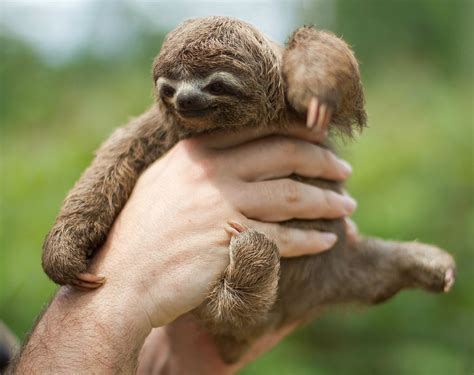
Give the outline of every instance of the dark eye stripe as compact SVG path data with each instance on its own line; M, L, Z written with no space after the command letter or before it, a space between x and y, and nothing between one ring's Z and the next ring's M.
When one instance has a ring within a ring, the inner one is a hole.
M209 92L210 94L217 95L224 95L241 96L241 93L242 94L238 88L233 85L230 85L220 80L215 80L208 84L204 89L204 90Z
M226 92L227 90L226 86L221 82L217 81L215 82L214 82L209 85L208 84L208 89L211 94L222 94Z
M175 93L176 90L172 87L168 85L163 85L160 91L161 95L162 95L166 97L172 97Z

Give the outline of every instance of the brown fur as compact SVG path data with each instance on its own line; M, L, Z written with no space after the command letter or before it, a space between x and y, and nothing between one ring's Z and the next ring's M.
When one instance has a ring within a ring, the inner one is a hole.
M116 132L99 150L93 162L68 195L57 219L44 244L43 268L56 283L65 284L87 268L87 260L104 241L113 222L128 198L139 175L148 165L162 155L180 139L219 128L240 129L244 127L286 127L294 118L304 118L310 98L314 96L333 107L332 126L348 134L365 124L364 98L356 59L346 43L332 34L307 27L296 30L285 49L269 40L249 24L222 16L186 21L168 35L153 66L154 83L161 77L182 82L203 79L213 72L227 71L238 77L241 90L234 96L217 96L211 100L215 108L203 118L185 118L177 114L176 103L157 93L156 104L147 112ZM402 243L362 237L351 243L346 241L343 220L291 220L283 224L287 226L335 232L339 239L331 251L318 255L279 260L276 245L262 234L250 229L237 235L230 243L231 263L212 289L207 299L194 313L213 334L224 358L228 362L236 361L257 336L288 323L310 319L324 306L350 302L372 304L386 300L404 288L418 287L437 292L443 291L452 280L448 274L454 271L454 261L447 253L433 246L411 243ZM340 192L341 183L291 176L306 183Z

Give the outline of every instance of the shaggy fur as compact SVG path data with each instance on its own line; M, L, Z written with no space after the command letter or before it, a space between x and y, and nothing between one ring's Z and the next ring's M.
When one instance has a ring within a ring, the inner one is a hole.
M87 261L96 249L102 245L113 222L128 198L140 173L181 139L219 128L240 129L244 127L287 127L291 120L304 118L310 98L315 96L333 108L332 127L351 135L354 128L362 128L366 120L363 93L356 59L346 43L330 33L304 27L294 32L286 48L276 45L249 24L225 17L210 17L186 21L168 35L153 65L153 80L168 79L179 84L190 82L197 85L212 73L230 72L239 82L233 95L202 96L212 103L212 111L199 118L189 118L178 115L176 100L156 89L156 103L144 114L116 132L98 151L94 160L67 196L60 213L44 244L43 267L52 280L60 284L70 283L80 273L87 269ZM264 235L250 229L237 233L230 243L231 264L213 287L207 299L194 313L214 336L224 359L229 362L236 361L257 337L290 322L309 320L324 306L352 302L371 304L382 302L404 288L417 287L436 292L449 289L454 279L454 262L450 255L435 247L416 243L405 243L360 237L354 242L346 241L343 220L291 220L283 224L287 226L335 232L339 238L332 250L319 255L280 260L275 244ZM291 176L295 179L341 193L342 185L336 182Z

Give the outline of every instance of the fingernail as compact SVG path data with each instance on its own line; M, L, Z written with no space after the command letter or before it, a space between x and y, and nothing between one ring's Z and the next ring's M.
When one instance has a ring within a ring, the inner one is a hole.
M352 214L354 210L355 210L357 206L357 202L352 198L347 196L344 196L344 204L343 202L344 208L345 210L348 215Z
M339 163L343 172L345 176L347 176L351 175L352 171L352 167L351 166L347 161L340 159L339 158Z
M321 234L322 240L324 243L328 248L328 249L333 246L336 242L337 241L337 237L334 233L326 232L322 232Z

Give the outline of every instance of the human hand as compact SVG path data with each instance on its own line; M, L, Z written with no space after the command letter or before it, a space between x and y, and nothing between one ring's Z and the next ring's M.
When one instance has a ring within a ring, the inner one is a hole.
M258 339L236 364L228 364L223 361L210 335L197 323L192 315L186 314L166 326L153 329L143 345L139 358L138 374L185 373L216 374L232 374L252 362L275 346L301 324L296 322L267 333ZM349 241L355 240L358 234L357 225L350 219L346 217L346 235Z
M94 261L91 271L106 275L108 280L103 288L113 289L129 302L128 308L151 328L164 325L196 307L203 301L212 282L218 278L229 262L228 248L229 236L224 228L229 220L237 221L265 233L277 243L282 256L295 256L323 251L331 247L336 240L335 234L289 228L272 223L293 218L313 219L322 218L335 218L350 215L356 206L351 198L285 178L293 173L310 177L343 180L350 174L350 167L327 150L312 143L322 136L299 127L289 131L289 137L276 135L260 138L269 134L255 130L239 133L220 133L182 141L156 162L141 176L129 200L113 226L107 242Z

